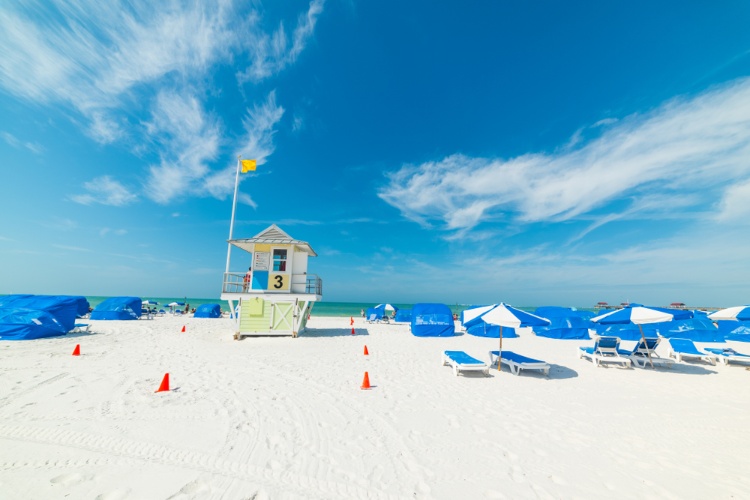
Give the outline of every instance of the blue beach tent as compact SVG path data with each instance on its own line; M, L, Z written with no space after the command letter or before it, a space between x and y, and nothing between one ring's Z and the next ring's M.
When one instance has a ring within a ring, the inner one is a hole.
M221 317L221 308L219 304L202 304L196 308L194 315L195 318L217 318Z
M372 308L367 308L366 313L366 321L376 320L380 320L384 317L385 312L384 308L370 307Z
M589 330L590 322L582 317L578 316L546 316L550 321L550 326L533 327L533 331L537 336L542 337L567 340L590 339ZM539 315L538 309L535 314Z
M11 307L0 308L0 340L30 340L65 335L68 330L51 314L43 310Z
M140 297L111 297L101 303L91 312L90 319L95 320L136 320L140 317L142 309L142 302Z
M397 322L403 322L410 323L412 315L412 309L398 309L395 316L394 321Z
M452 313L450 309L447 305L434 303L422 303L414 305L412 309L411 326L411 332L414 336L423 337L445 337L454 336L455 332L455 326Z
M537 336L556 339L572 340L585 339L590 339L588 328L595 328L588 320L595 316L594 312L577 310L576 308L552 306L538 307L534 312L535 315L547 318L551 323L547 326L543 326L533 327L533 331Z
M548 306L538 307L534 312L534 314L551 320L559 317L563 318L576 317L582 318L586 320L590 319L596 315L596 314L590 311L585 311L570 307Z
M79 311L85 302L85 311L88 312L88 302L85 297L61 295L56 296L50 295L10 295L3 297L0 301L0 307L20 308L34 310L44 311L51 315L68 331L74 328L76 319Z
M596 335L617 337L625 341L637 341L642 339L641 332L638 324L595 324ZM644 336L650 338L658 337L660 333L657 323L639 325L642 327Z
M688 339L697 342L724 342L724 336L720 330L714 326L712 321L705 316L695 318L680 320L676 320L671 322L658 324L659 333L666 338L677 338Z
M720 334L727 340L741 342L750 342L750 321L717 320L717 323Z

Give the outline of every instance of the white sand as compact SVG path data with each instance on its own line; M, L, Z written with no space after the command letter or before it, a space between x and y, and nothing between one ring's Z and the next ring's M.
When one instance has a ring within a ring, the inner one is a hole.
M464 335L451 338L415 338L405 325L371 325L356 317L357 336L350 336L349 318L312 318L305 336L298 338L250 338L234 342L229 319L164 318L129 322L93 320L93 334L25 342L0 342L0 496L4 499L132 499L441 498L748 498L750 487L750 371L740 368L681 363L671 370L597 368L575 356L577 341L558 341L526 335L505 341L504 348L554 363L550 379L530 373L516 377L507 372L456 377L438 362L441 349L459 349L483 359L497 341ZM172 392L154 394L165 372L170 372ZM359 390L365 370L369 372L372 391ZM76 344L81 344L82 357L70 356ZM362 355L366 344L371 356Z

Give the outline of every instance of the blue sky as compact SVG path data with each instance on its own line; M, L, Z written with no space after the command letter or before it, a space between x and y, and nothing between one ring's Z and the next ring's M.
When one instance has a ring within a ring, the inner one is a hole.
M739 1L705 2L411 2L326 0L273 2L28 1L0 5L0 197L4 220L0 228L0 293L218 297L224 268L237 154L259 160L257 172L242 177L234 237L251 237L273 223L318 251L309 268L324 279L325 301L485 303L502 300L520 306L549 304L587 306L599 301L730 306L750 301L750 3ZM245 269L247 258L235 250L232 270Z

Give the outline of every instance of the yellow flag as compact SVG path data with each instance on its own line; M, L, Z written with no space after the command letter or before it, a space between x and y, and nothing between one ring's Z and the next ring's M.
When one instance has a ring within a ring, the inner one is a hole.
M250 160L241 160L242 168L240 172L245 173L249 171L255 171L257 166L255 158Z

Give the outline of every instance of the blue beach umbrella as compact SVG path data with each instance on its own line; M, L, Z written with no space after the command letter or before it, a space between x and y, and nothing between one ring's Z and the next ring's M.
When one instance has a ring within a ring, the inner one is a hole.
M550 321L545 318L526 312L503 303L501 303L481 316L481 318L485 323L500 326L499 334L498 371L501 371L502 340L504 335L502 333L503 327L518 328L522 327L545 326L549 325Z
M604 325L623 325L634 324L639 326L642 341L646 344L642 324L663 323L669 322L675 319L688 319L692 317L692 312L685 310L676 310L653 307L646 307L639 304L631 304L623 308L594 317L589 321ZM650 352L648 354L649 361L653 369Z
M726 320L745 321L750 320L750 306L744 305L746 306L739 306L723 309L707 315L710 319L715 321L720 320Z
M375 309L382 308L386 311L398 311L398 308L388 303L384 303L386 304L379 304L374 307Z

